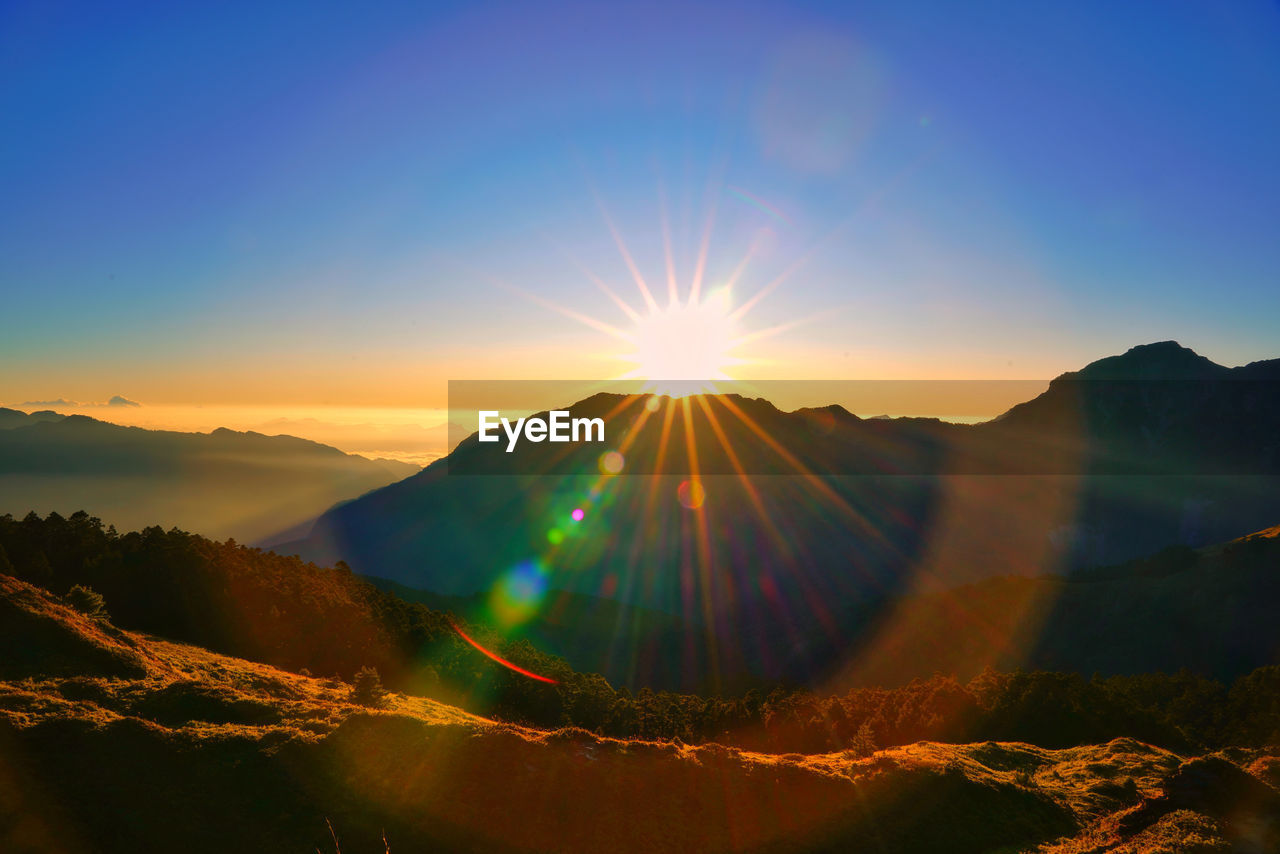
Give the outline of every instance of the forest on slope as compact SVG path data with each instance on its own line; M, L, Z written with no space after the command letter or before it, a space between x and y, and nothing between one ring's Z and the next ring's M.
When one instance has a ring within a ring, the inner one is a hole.
M467 622L384 592L341 566L326 570L296 558L158 527L121 535L83 512L68 517L0 517L0 571L64 596L77 586L96 590L116 625L290 670L349 679L364 667L375 668L388 687L410 694L433 697L481 714L542 727L574 726L609 736L714 741L758 750L808 752L849 749L860 752L927 739L956 741L1011 740L1058 748L1129 737L1175 749L1263 746L1280 742L1280 667L1268 664L1226 683L1189 671L1085 677L1079 673L986 670L965 682L945 672L895 687L860 686L838 691L771 685L728 696L615 688L600 674L576 672L565 660L540 651L524 639L509 640L489 626ZM1280 540L1262 535L1218 551L1243 565L1274 572ZM461 631L508 662L551 681L535 680L494 662L464 640Z

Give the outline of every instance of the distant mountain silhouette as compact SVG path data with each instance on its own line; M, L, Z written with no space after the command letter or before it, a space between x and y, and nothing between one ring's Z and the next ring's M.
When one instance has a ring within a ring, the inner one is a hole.
M1004 413L993 426L1051 437L1072 431L1111 456L1111 462L1142 460L1145 467L1157 472L1164 466L1178 473L1280 474L1280 359L1261 361L1237 368L1225 368L1171 341L1136 347L1122 355L1106 358L1055 379L1045 393Z
M0 409L0 511L22 515L29 511L70 513L83 508L124 529L155 523L197 528L211 535L253 541L308 521L328 508L418 471L415 466L345 454L334 448L298 438L238 432L222 428L208 434L161 431L115 425L85 416Z
M733 394L707 395L708 407L692 406L665 426L661 417L649 418L645 399L601 392L570 407L574 416L605 419L608 435L629 435L626 473L795 474L803 470L817 475L1056 474L1160 474L1165 475L1280 474L1280 359L1233 369L1222 367L1171 341L1136 348L1055 378L1045 392L986 423L960 424L932 418L859 418L838 405L782 412L767 400ZM514 453L496 453L473 433L448 458L453 474L573 474L594 468L599 446L519 443ZM686 433L701 437L694 462L687 454Z
M6 429L31 425L37 423L61 420L68 416L49 410L34 411L29 413L13 409L0 407L0 429Z
M614 477L596 494L599 446L526 444L512 454L494 453L471 438L424 472L324 513L307 537L279 548L323 562L345 559L357 571L444 594L465 595L488 589L522 560L542 559L553 587L611 598L703 623L706 636L689 645L674 666L692 674L750 671L807 679L795 662L820 670L830 662L805 651L838 648L860 630L841 618L862 606L913 592L942 589L1001 575L1032 576L1118 563L1176 544L1199 546L1238 537L1280 519L1280 395L1275 395L1280 359L1227 369L1169 341L1136 348L1056 379L1044 393L988 423L967 426L917 418L863 420L836 406L783 413L767 401L732 397L709 402L740 466L760 477L704 476L705 505L687 511L678 498L688 469L681 417L673 419L661 476ZM733 472L734 460L715 440L710 415L691 405L700 472ZM626 451L627 471L654 470L661 426L651 418ZM575 415L610 412L620 400L599 394L572 407ZM613 415L625 425L644 404L639 401ZM466 470L518 474L510 477L457 476ZM551 528L566 535L560 546L547 545ZM760 431L725 413L739 409ZM569 521L574 507L586 509L582 523ZM798 462L813 476L793 476Z

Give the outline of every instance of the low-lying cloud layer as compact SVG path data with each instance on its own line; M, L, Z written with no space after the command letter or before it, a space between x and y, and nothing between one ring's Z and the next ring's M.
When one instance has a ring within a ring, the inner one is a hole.
M60 410L73 409L138 408L143 405L119 395L114 395L105 402L82 402L59 398L53 400L39 401L28 401L18 404L16 408L23 409L40 408Z

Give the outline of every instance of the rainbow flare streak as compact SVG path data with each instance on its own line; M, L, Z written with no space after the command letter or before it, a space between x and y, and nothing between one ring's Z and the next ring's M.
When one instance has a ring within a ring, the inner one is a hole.
M728 185L725 190L730 194L751 205L769 216L776 221L788 225L792 224L790 219L776 207L770 204L759 197L733 185Z
M456 622L450 620L451 625L461 638L478 651L495 662L513 671L530 678L550 684L558 684L558 680L532 672L515 664L484 647L472 638L458 626Z

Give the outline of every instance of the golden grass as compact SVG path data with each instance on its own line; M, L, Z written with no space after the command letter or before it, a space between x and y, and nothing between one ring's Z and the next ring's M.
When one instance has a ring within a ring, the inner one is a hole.
M336 804L350 815L334 821L346 840L363 839L356 851L416 850L439 839L496 850L571 851L805 850L815 846L841 847L862 838L879 840L871 850L1038 851L1046 853L1224 851L1225 827L1211 816L1179 810L1126 837L1118 821L1144 798L1154 798L1186 757L1128 739L1058 751L1014 743L945 744L926 742L881 751L861 759L847 752L775 755L726 747L605 738L579 729L541 730L494 721L434 700L389 693L384 709L370 709L351 703L348 683L302 675L113 627L86 618L36 588L0 577L0 602L24 627L55 643L58 672L0 679L0 726L18 734L67 721L114 739L123 727L195 758L235 743L293 770L299 798L314 800L318 827ZM1228 758L1274 784L1280 759L1262 751Z

